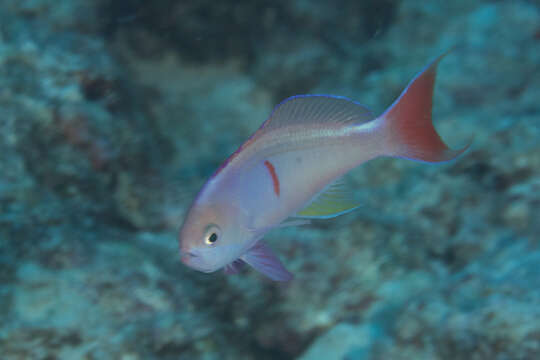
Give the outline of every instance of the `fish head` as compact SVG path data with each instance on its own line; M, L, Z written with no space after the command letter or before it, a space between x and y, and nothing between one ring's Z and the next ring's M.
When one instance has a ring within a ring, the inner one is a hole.
M181 255L181 261L187 266L200 271L210 273L219 269L239 258L245 249L247 233L240 224L241 214L232 204L212 201L206 202L196 202L189 211L179 232L179 239Z

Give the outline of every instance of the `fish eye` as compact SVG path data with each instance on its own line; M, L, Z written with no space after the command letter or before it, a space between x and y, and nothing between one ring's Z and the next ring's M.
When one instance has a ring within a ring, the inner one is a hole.
M206 230L204 240L205 238L205 243L208 245L212 245L216 243L216 241L220 238L221 232L218 226L214 225L209 225Z
M208 237L207 242L210 243L215 243L217 240L217 234L215 233L213 233Z

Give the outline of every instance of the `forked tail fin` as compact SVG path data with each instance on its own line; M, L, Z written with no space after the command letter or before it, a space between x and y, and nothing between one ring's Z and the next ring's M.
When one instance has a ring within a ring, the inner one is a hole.
M379 117L384 132L386 155L428 162L442 162L454 159L466 150L470 144L458 150L450 149L442 140L433 126L431 114L432 110L432 98L437 66L439 62L447 53L441 55L433 61L413 79L397 99L384 114Z

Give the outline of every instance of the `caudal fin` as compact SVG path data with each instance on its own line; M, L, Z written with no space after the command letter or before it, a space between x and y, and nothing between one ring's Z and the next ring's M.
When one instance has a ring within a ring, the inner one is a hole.
M432 124L432 98L437 66L440 60L444 57L445 53L434 60L412 80L399 97L380 118L386 141L386 155L428 162L442 162L454 159L466 150L470 144L458 150L450 149L442 140Z

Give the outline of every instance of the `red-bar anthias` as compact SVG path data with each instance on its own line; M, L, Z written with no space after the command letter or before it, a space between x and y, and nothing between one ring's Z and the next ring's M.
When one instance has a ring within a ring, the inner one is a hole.
M378 118L360 104L343 97L324 95L302 95L288 98L276 107L270 116L254 134L211 176L194 201L182 225L179 236L182 261L188 266L203 272L213 272L223 267L227 273L235 273L244 262L275 281L289 281L292 276L273 253L261 240L268 231L274 228L305 223L310 219L331 218L354 210L359 205L345 192L336 190L336 185L345 174L369 160L382 156L402 158L430 163L444 162L454 159L469 147L453 150L446 146L434 128L431 117L432 97L437 65L444 55L440 55L413 79L393 104Z

